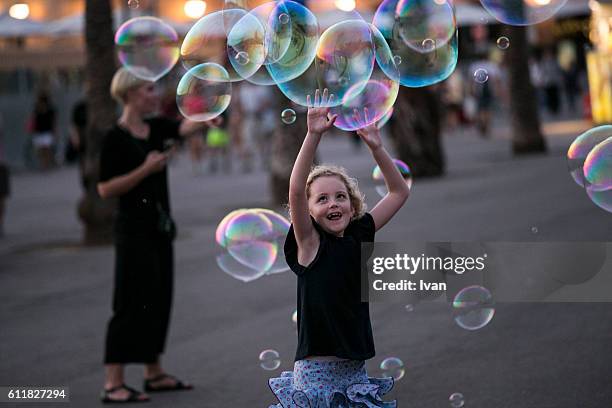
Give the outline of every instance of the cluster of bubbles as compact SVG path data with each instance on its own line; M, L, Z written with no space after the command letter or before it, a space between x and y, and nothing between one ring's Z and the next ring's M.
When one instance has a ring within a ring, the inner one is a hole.
M388 192L382 172L378 165L373 169L372 176L375 185L375 189L380 196L384 197ZM402 161L398 159L393 159L393 162L406 182L409 189L411 189L412 185L412 174L410 169L408 165Z
M225 251L216 258L219 267L226 273L235 278L244 282L249 282L268 274L280 273L290 270L282 254L282 246L290 225L286 218L271 210L257 208L259 209L241 209L233 211L223 218L217 227L215 237L217 242Z
M277 369L281 366L281 361L279 353L275 350L271 349L266 349L260 353L259 358L259 363L261 368L268 371L272 371Z
M567 155L568 168L572 177L577 184L585 189L588 196L594 204L607 211L612 213L612 125L603 125L589 130L578 136L569 147Z
M296 105L307 106L307 95L314 95L315 90L327 88L334 97L325 103L338 117L334 125L339 129L353 131L378 122L382 127L390 116L400 85L414 87L427 86L443 80L451 74L457 64L457 31L455 15L451 4L445 1L419 2L404 0L387 0L381 3L372 22L368 23L355 11L349 13L340 21L321 32L317 15L301 4L290 0L266 2L249 10L244 0L226 0L222 9L204 16L193 25L180 45L175 30L161 20L150 17L139 17L129 20L120 27L115 38L121 63L138 77L155 82L172 69L179 59L186 71L177 88L177 105L184 116L195 121L207 121L221 114L231 103L232 82L247 81L260 86L275 85ZM292 124L296 113L287 110L281 114L285 124ZM130 0L127 5L137 7L139 0Z
M474 285L461 289L453 299L452 308L454 320L458 326L466 330L474 331L485 327L492 319L495 312L493 298L490 292L487 288L478 285Z

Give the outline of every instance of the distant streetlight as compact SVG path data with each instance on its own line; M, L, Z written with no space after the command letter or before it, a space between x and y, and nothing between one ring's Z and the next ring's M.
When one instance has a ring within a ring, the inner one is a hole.
M24 3L19 3L12 5L9 10L9 15L14 18L17 19L24 20L22 19L27 19L30 13L29 5Z
M187 0L184 6L184 12L188 17L193 19L197 19L201 17L205 14L206 8L206 2L202 0Z
M356 6L355 0L336 0L335 3L336 8L340 9L339 10L348 12L354 10Z

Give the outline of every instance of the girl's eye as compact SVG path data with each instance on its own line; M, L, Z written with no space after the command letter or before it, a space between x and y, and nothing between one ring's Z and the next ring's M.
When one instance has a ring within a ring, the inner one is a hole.
M346 197L346 195L342 193L341 193L336 197L343 199L347 198Z
M326 197L324 196L320 196L322 197L319 197L318 201L320 202L325 200Z

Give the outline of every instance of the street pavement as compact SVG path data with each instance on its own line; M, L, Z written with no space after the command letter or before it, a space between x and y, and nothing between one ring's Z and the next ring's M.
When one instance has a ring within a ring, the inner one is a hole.
M402 304L372 303L371 308L377 355L366 364L371 375L380 375L380 361L394 355L405 363L405 376L396 383L388 398L398 398L399 407L446 408L451 393L462 392L468 408L609 408L612 404L612 306L608 303L528 303L498 304L492 322L479 331L465 331L454 323L447 302L421 302L409 313ZM213 238L216 225L230 210L247 207L269 207L270 197L267 174L262 170L243 174L237 161L232 173L194 175L186 154L176 159L170 169L173 211L180 231L175 243L176 265L175 298L168 346L163 361L168 371L195 384L195 391L154 395L149 407L266 407L275 401L266 380L292 368L297 336L291 318L296 302L296 281L291 272L265 277L245 284L221 272L214 260L220 249ZM0 241L0 386L70 386L71 407L96 407L103 380L102 357L105 328L110 315L113 265L112 247L80 247L81 227L75 214L80 190L76 168L63 168L46 173L20 173L13 176L13 192L8 203L5 235ZM611 241L612 215L593 205L567 172L565 153L574 137L589 126L581 121L547 124L548 154L514 158L510 152L509 129L498 128L493 139L480 139L472 131L456 131L443 138L449 168L444 178L415 180L409 200L392 222L377 234L377 241ZM321 161L341 164L359 179L370 209L378 199L370 175L374 164L365 147L355 152L347 136L324 138L320 148ZM272 372L259 368L258 353L269 348L279 351L282 361L280 368ZM128 366L126 383L141 388L142 366ZM0 404L2 406L66 407L66 404L39 403ZM603 271L612 271L609 259Z

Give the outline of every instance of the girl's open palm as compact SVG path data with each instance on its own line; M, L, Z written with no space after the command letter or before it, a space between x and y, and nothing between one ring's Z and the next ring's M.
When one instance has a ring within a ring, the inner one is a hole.
M368 146L371 150L375 150L382 145L382 141L379 130L375 123L372 123L360 129L357 129L356 132L361 138ZM367 108L363 108L363 119L360 119L357 109L354 110L354 119L359 123L361 120L364 124L368 122L368 112Z
M308 131L312 133L322 134L328 130L334 125L337 115L329 115L330 108L327 106L334 100L334 95L329 95L326 87L321 94L318 88L315 92L314 103L311 98L311 95L307 95L307 102L308 108L307 121Z

